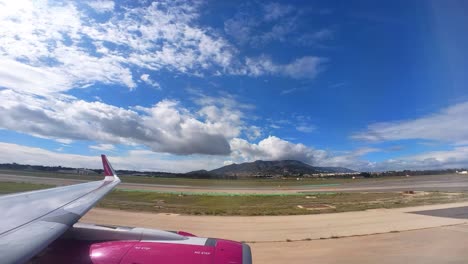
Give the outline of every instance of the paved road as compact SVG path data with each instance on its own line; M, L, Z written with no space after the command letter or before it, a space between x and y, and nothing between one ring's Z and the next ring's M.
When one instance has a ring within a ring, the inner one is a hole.
M468 209L468 202L451 204L423 206L408 208L368 210L368 211L331 214L292 216L233 217L203 216L189 216L130 212L95 208L85 215L81 221L91 223L116 225L137 226L170 230L184 230L201 236L218 237L250 242L253 252L254 263L282 264L287 263L404 263L467 263L468 255L468 219L416 214L412 212L443 210L459 211ZM335 239L330 237L340 237Z
M412 212L412 213L424 215L453 218L462 219L468 219L468 208L466 205L465 207L447 208L440 209L428 210Z
M337 188L327 188L328 190L347 191L402 191L407 190L430 191L468 191L468 176L454 174L452 175L437 175L421 176L403 177L383 179L370 179L367 181L360 181L356 183L343 184Z
M468 191L468 176L458 175L434 175L432 176L419 176L382 179L375 179L363 180L331 186L324 186L310 185L287 187L233 187L213 186L199 187L201 186L178 185L141 184L131 183L123 183L117 188L135 190L146 190L176 192L211 192L234 193L258 193L262 194L277 193L319 192L373 192L414 190L423 191ZM21 176L10 174L0 174L0 181L6 181L25 182L62 185L73 184L83 182L82 180L51 178L43 177Z

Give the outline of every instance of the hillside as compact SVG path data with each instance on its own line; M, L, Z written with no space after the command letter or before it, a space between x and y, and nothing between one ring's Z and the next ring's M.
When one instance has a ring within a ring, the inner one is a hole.
M346 168L336 167L315 167L307 164L300 161L294 160L266 161L256 160L258 161L238 164L233 164L209 171L210 174L222 176L236 176L240 177L261 176L290 176L307 174L326 173L350 173L355 171Z

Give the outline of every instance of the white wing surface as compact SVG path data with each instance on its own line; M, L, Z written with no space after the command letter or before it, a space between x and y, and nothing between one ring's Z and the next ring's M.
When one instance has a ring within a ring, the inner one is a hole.
M0 196L0 263L24 263L39 253L62 234L75 223L103 197L117 185L121 182L112 168L105 155L102 155L105 180L43 190L19 193L10 195Z

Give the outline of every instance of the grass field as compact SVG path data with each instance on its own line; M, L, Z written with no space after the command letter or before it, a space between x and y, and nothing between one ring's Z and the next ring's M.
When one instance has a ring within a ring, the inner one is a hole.
M405 194L397 192L375 193L326 193L283 195L209 195L197 194L189 195L185 194L116 190L106 196L98 205L99 207L135 211L144 211L158 213L169 213L199 215L287 215L310 214L355 211L379 208L391 208L412 206L453 202L468 201L468 193L420 192L413 194ZM44 185L21 183L0 182L0 194L4 194L53 187L48 185Z
M0 195L13 193L30 191L42 189L55 187L56 186L50 185L40 184L22 183L4 182L0 182Z

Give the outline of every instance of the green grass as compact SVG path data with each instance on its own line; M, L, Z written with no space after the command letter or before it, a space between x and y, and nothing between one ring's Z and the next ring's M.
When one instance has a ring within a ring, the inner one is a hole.
M167 193L131 191L116 190L108 195L99 205L103 207L123 210L144 211L159 213L170 213L196 215L286 215L313 214L367 210L368 209L404 207L431 204L464 201L468 201L468 193L451 193L433 192L422 195L409 196L394 192L388 193L320 193L312 195L233 195L226 196L214 195L194 195ZM319 205L328 205L332 208L318 210L309 210L302 208L298 208L298 204L306 208Z
M42 189L56 187L52 185L39 184L21 183L1 182L0 183L0 195L13 193L30 191Z
M133 211L142 211L158 213L170 213L194 215L239 215L243 216L264 215L289 215L312 214L354 211L379 208L392 208L453 202L468 201L468 193L447 193L443 192L417 193L413 195L404 195L397 192L375 193L326 193L283 195L223 195L179 193L166 193L146 191L137 191L115 190L105 197L98 205L99 207ZM36 184L0 182L0 194L5 194L47 188L53 186ZM328 204L330 208L318 210L308 210L304 208ZM298 205L305 207L299 209Z

